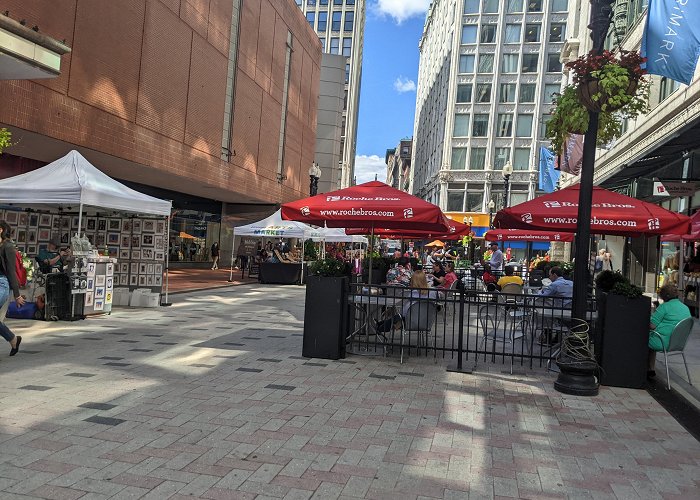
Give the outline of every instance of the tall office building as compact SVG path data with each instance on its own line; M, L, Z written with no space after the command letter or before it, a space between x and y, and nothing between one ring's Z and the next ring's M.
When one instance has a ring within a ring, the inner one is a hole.
M318 34L324 52L347 57L345 68L345 93L340 148L337 164L333 159L331 164L318 163L323 173L321 179L330 178L338 182L338 188L350 186L354 175L354 166L356 151L357 127L359 111L365 14L365 0L295 0L305 14L310 25ZM338 180L337 168L336 164L340 166L340 175Z
M430 6L419 46L420 56L414 135L412 192L450 212L488 213L497 210L505 203L513 205L534 197L536 193L539 146L548 144L544 137L552 95L560 90L562 76L560 54L565 38L567 15L567 0L435 0ZM515 169L509 177L509 200L505 200L503 169L508 162Z

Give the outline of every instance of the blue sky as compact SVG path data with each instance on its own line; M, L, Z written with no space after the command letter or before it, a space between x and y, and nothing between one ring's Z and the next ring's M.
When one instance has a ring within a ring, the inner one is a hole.
M362 80L355 171L358 183L374 180L375 172L381 182L386 178L385 154L387 149L395 147L400 139L412 136L415 110L416 86L419 59L418 44L422 31L429 0L375 0L368 3L365 31Z

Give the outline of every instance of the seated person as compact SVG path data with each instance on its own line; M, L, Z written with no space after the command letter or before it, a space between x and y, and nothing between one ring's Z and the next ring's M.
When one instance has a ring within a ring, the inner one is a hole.
M391 269L387 272L386 279L386 284L406 287L410 286L411 278L413 274L411 270L409 259L406 257L400 257L397 266Z
M551 284L540 290L539 295L550 297L561 298L561 307L571 306L573 294L573 282L563 277L563 270L559 267L554 266L550 270L549 279L551 280Z
M426 275L422 270L417 270L412 274L410 281L411 293L410 298L416 299L420 298L437 300L437 291L428 289L428 285ZM392 327L397 328L400 326L402 318L406 316L411 305L418 300L404 300L402 306L402 313L393 315L393 317L383 321L376 321L376 332L386 332L390 331Z
M665 284L659 291L659 298L664 302L658 306L651 317L649 326L650 330L648 345L649 349L647 378L654 378L655 372L656 352L662 351L668 348L671 335L676 325L684 319L691 317L690 310L684 303L680 301L678 291L675 285L669 284ZM653 333L651 331L656 331L661 337Z
M58 238L54 237L49 241L47 249L42 249L36 258L39 263L41 271L44 273L51 273L55 269L62 270L70 253L68 249L59 249L60 242Z
M514 275L514 267L509 265L504 268L505 275L500 278L497 283L498 286L501 290L505 284L514 283L523 287L524 283L521 277Z
M488 285L490 283L497 284L497 279L492 273L490 264L486 261L483 266L484 272L483 270L482 278L481 278L484 284L484 285Z
M458 279L454 269L454 262L447 262L445 269L445 275L442 277L435 277L433 281L433 285L439 288L444 289L449 289L453 283L457 281Z
M439 261L433 261L432 266L432 271L426 276L430 279L432 279L432 285L437 286L441 284L441 280L445 277L446 274L443 263Z

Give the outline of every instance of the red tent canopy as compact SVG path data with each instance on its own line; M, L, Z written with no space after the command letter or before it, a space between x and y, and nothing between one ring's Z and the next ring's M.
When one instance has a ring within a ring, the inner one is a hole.
M509 229L494 229L486 232L484 236L485 240L490 241L555 241L570 242L574 241L575 233L563 232L543 231L531 230Z
M375 229L373 234L387 238L403 238L426 239L455 240L467 235L472 231L470 226L447 218L446 223L448 224L449 232L443 233L432 231L401 230L397 229ZM348 228L344 231L349 235L368 234L367 228Z
M673 234L687 234L691 222L688 216L669 211L658 206L595 186L593 186L592 211L590 225L591 233L630 236ZM500 228L525 229L576 232L579 191L579 185L575 185L499 211L494 220L494 225Z
M449 230L448 219L436 205L377 181L372 181L363 184L287 203L282 205L282 218L322 226L335 227L408 229L430 231L441 234Z
M691 217L691 226L690 233L682 235L674 234L666 234L661 237L661 241L668 241L677 242L681 240L686 241L700 241L700 210Z

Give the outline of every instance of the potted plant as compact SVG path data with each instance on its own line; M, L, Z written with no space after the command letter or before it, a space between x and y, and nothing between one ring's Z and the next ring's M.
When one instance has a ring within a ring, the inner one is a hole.
M551 141L554 153L561 153L567 138L570 134L583 134L587 132L589 123L589 111L599 112L599 121L597 143L603 145L622 135L622 124L625 119L634 119L650 110L648 102L650 83L643 75L647 72L640 66L647 60L634 51L621 51L617 54L605 50L600 56L591 52L565 65L573 72L572 84L566 86L561 93L554 98L554 107L547 125L547 136Z
M595 279L598 316L596 338L596 357L601 367L601 384L620 387L641 388L645 384L651 302L650 297L644 296L642 289L636 286L618 272L603 271Z
M311 240L307 240L304 244L304 260L309 262L317 260L318 256L318 252L315 243Z
M341 260L331 257L321 260L317 260L310 265L311 274L307 279L302 353L304 357L330 359L339 359L345 357L345 339L347 311L347 299L349 264Z

